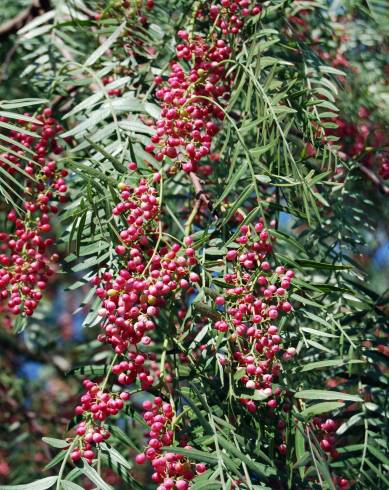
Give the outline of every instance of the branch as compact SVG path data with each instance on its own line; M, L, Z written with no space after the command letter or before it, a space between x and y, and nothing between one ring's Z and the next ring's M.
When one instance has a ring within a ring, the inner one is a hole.
M11 19L0 25L0 41L4 41L11 35L15 33L25 25L32 19L51 9L50 0L32 0L31 5L25 9L20 12L17 16Z
M382 194L388 195L389 193L389 187L385 185L377 175L367 167L363 164L359 164L360 170L369 178Z
M9 65L11 64L12 60L12 59L18 48L18 44L17 42L12 45L12 46L7 53L5 58L1 69L0 82L5 81L8 77L7 73L8 71Z
M52 356L44 352L33 351L28 349L15 338L5 333L0 332L0 339L1 353L13 352L12 353L40 363L52 365L60 376L64 378L66 377L66 372L69 368L69 366L64 364L64 362L60 353L54 353Z
M199 178L194 172L190 172L189 175L193 185L196 195L195 194L196 200L200 205L201 201L205 204L213 215L217 218L217 215L214 209L212 204L209 199L206 193L203 189Z
M216 321L221 319L221 314L217 311L214 310L210 307L207 304L198 302L199 303L193 303L193 307L195 311L206 317Z

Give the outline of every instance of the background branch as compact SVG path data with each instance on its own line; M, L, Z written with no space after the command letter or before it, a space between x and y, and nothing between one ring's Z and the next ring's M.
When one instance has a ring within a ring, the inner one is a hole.
M51 6L50 0L32 0L30 6L21 11L18 15L0 25L0 41L3 41L13 34L14 34L25 25L32 19L50 10Z
M363 164L359 164L360 169L362 173L363 173L367 176L369 180L371 180L373 184L377 187L380 192L388 196L389 192L389 187L384 184L381 180L374 172L364 165Z

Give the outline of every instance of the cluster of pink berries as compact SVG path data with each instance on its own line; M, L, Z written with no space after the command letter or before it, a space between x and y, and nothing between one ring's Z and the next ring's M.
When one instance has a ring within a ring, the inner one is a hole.
M313 417L313 424L318 431L314 433L320 442L320 446L323 451L329 455L334 459L339 458L339 453L336 448L336 437L335 433L339 426L339 424L334 420L329 418L324 420L320 417ZM346 490L350 487L350 483L347 479L342 477L334 476L333 481L335 485L337 490Z
M175 413L170 403L164 403L161 397L155 397L153 401L146 401L142 404L145 411L143 417L150 430L147 434L148 440L147 447L144 452L137 455L135 460L139 464L143 464L147 461L151 462L154 472L151 477L154 482L158 484L157 490L186 490L190 487L190 482L196 475L206 472L206 466L202 463L194 465L185 456L175 453L173 446L171 452L162 453L162 447L172 446L174 441L175 433L174 421ZM187 444L187 439L182 436L180 445L186 449L192 449Z
M121 200L113 210L113 215L122 217L118 224L125 222L129 226L120 231L119 236L123 243L115 248L116 252L124 265L115 276L110 272L104 272L101 277L95 277L91 282L97 287L96 293L102 300L102 306L98 313L102 319L101 327L103 331L98 337L99 341L110 345L116 354L121 356L121 360L112 366L112 372L116 377L115 382L119 385L130 385L139 381L142 390L149 389L160 374L154 353L142 352L141 346L148 346L152 341L151 333L156 329L156 318L171 298L175 299L183 292L190 292L201 277L191 269L197 264L191 238L187 237L184 242L184 247L176 243L156 247L155 243L157 239L156 232L160 213L156 189L144 179L140 179L138 185L133 188L123 183L119 184ZM81 405L75 408L76 415L84 417L77 429L79 448L72 453L71 458L75 461L83 457L90 461L94 459L92 444L98 444L109 437L109 433L103 429L103 423L108 416L117 414L124 407L124 401L129 400L129 395L125 390L118 394L108 392L100 385L87 380L83 383L87 391L81 398ZM169 432L165 432L164 442L172 444L173 436L167 441ZM178 469L179 460L176 460L177 475L181 474ZM178 488L184 488L183 483L178 483ZM161 410L167 411L165 403Z
M243 27L245 18L249 16L254 16L262 12L262 6L250 0L217 0L209 7L209 16L211 20L220 29L222 36L237 35ZM205 16L205 14L200 12L199 16Z
M278 327L272 324L280 314L291 312L292 306L287 299L287 292L295 273L281 265L274 269L266 258L272 249L271 236L260 219L253 229L246 225L241 226L240 235L235 242L238 247L229 250L226 254L226 265L231 270L224 275L224 279L228 285L225 296L217 296L214 303L222 310L221 319L215 322L214 328L222 333L228 333L236 349L233 353L233 361L242 375L239 379L247 389L259 391L267 401L267 405L271 410L278 406L277 398L282 394L281 389L271 387L281 371L280 355L282 338ZM252 399L242 397L241 402L251 412L256 412L257 406ZM283 361L291 360L297 352L292 346L283 353Z
M156 327L155 320L159 315L160 309L166 305L169 295L186 291L199 281L198 274L189 270L196 264L193 248L188 247L182 252L180 244L173 244L170 250L164 246L150 257L139 247L134 246L129 249L127 267L121 270L114 280L108 272L105 276L107 281L96 290L97 295L103 299L102 307L99 313L104 320L102 327L105 332L99 335L99 340L111 344L117 354L126 353L130 347L139 344L149 345L151 341L150 334Z
M106 440L110 437L110 433L96 422L101 423L108 417L116 414L123 408L124 404L130 397L128 392L123 391L114 395L107 392L97 384L89 380L84 380L83 384L86 392L80 399L81 404L76 407L75 413L80 416L85 414L87 418L78 424L76 431L78 437L78 447L73 450L71 454L71 460L76 461L83 457L91 463L95 456L92 447Z
M318 430L316 434L320 441L320 445L323 450L328 453L334 458L338 457L339 454L335 447L336 442L335 433L339 425L332 419L327 419L323 421L321 417L316 417L313 419L313 423Z
M0 297L0 312L7 314L17 315L23 313L29 316L32 315L42 297L42 292L46 287L49 278L55 271L51 265L59 259L57 254L49 254L47 250L54 241L50 238L43 238L40 234L46 230L50 231L47 214L43 214L39 219L34 222L35 228L29 229L26 223L22 220L17 218L15 213L11 212L8 215L8 220L14 223L15 231L11 234L0 232L0 286L1 290Z
M57 163L49 156L53 153L58 155L63 151L57 142L56 137L62 128L52 116L52 110L46 107L42 113L36 116L37 124L24 120L17 120L21 131L7 130L7 137L13 139L16 144L10 144L7 152L1 155L0 164L10 176L17 176L19 182L22 175L24 181L23 205L25 212L24 218L18 218L17 210L13 209L8 213L6 230L0 232L0 313L4 313L9 320L9 314L14 315L22 314L32 315L40 300L49 278L55 271L52 264L59 260L58 254L49 251L53 243L52 239L44 236L51 231L50 215L58 212L57 202L65 202L67 187L64 179L67 175L66 169L57 169ZM26 130L37 135L27 134ZM27 173L32 178L24 177Z
M78 447L70 454L72 461L78 461L82 456L90 462L94 459L93 446L105 441L110 437L110 432L104 428L104 423L107 418L118 414L124 408L124 403L130 399L130 393L123 390L114 393L106 391L104 384L95 383L89 380L84 380L83 385L85 389L85 393L80 397L80 403L75 409L75 415L84 417L75 430L78 437ZM155 361L157 356L153 353L147 353L139 354L131 351L128 355L129 361L124 360L113 365L112 369L112 373L117 376L116 381L118 385L129 385L135 383L137 378L140 380L142 389L144 390L150 387L160 374L159 370L159 366ZM149 360L149 365L146 369L146 364Z
M389 139L384 130L369 122L370 112L364 107L360 107L358 114L359 120L358 125L344 120L338 117L335 121L338 126L336 129L328 130L329 133L338 136L339 140L335 143L340 145L341 156L345 158L353 158L358 157L358 161L370 167L378 167L380 176L385 180L389 178L389 152L384 150L377 152L371 150L377 148L386 148L389 142Z
M111 96L121 96L123 92L122 91L120 88L112 88L108 90L108 95ZM106 86L114 82L114 78L109 76L108 77L104 77L102 80L103 85Z
M210 154L213 139L219 130L219 122L224 119L223 107L230 96L233 78L227 74L228 68L226 62L233 51L227 39L227 35L237 35L243 25L245 16L258 14L262 8L258 6L253 6L251 0L220 0L212 3L205 12L199 11L197 17L208 19L217 26L210 42L200 34L192 36L186 31L177 32L181 40L176 49L177 61L171 62L171 71L165 85L161 76L156 77L156 83L161 86L155 94L162 102L161 119L157 121L155 134L151 137L152 143L145 147L159 162L167 158L171 161L171 170L175 171L181 168L188 173L198 170L198 162ZM180 60L187 62L190 66L188 70Z
M121 202L118 203L113 210L113 216L119 216L123 215L129 226L120 232L120 237L124 245L120 245L116 247L116 251L120 256L126 253L126 246L136 243L146 246L149 244L149 237L145 233L155 233L157 227L152 223L158 220L159 206L157 192L156 188L148 184L145 179L141 179L138 186L133 189L124 183L120 184L121 198Z
M155 376L152 374L158 375L158 369L155 369L155 364L152 364L151 369L147 360L155 360L156 357L154 353L147 353L129 352L128 355L129 361L123 361L113 366L112 372L118 376L118 383L122 385L127 385L135 383L138 378L141 384L141 388L145 390L151 386L155 380ZM154 374L153 371L157 371Z

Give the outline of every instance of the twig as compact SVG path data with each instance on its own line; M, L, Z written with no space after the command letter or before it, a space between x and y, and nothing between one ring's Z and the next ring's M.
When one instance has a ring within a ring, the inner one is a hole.
M0 78L0 81L4 81L4 80L8 79L8 74L7 74L9 66L15 53L16 52L18 47L18 43L14 43L7 53L2 66Z
M193 307L196 311L197 312L206 317L216 321L221 319L221 315L218 311L212 310L207 304L196 302L198 303L193 303Z
M196 193L196 199L201 201L202 200L208 207L209 201L209 200L204 191L198 177L194 172L190 172L189 176L190 176L192 183Z
M217 218L217 215L206 193L203 189L199 178L194 172L189 172L189 176L192 182L195 192L196 192L195 197L199 204L202 202L204 203L213 215Z
M25 25L33 18L38 16L45 12L49 11L51 8L50 0L32 0L31 5L25 9L21 11L18 15L6 22L0 25L0 41L7 39L11 35L15 33Z
M377 187L380 192L388 196L389 192L389 187L384 184L381 180L374 172L364 165L363 164L359 164L360 170L367 176L369 180L371 180L373 184Z
M95 12L87 7L86 5L80 4L79 6L78 4L78 9L90 18L90 19L95 20L96 20L96 12Z
M185 225L184 233L186 237L187 236L190 235L192 227L193 222L196 216L199 211L200 205L200 201L198 200L196 200L196 202L190 215Z

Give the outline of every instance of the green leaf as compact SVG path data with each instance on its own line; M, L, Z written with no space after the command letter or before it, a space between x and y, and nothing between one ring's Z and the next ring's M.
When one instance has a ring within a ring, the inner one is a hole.
M312 313L308 311L304 311L304 315L309 318L329 329L331 330L332 328L331 324L329 323L324 319L315 314Z
M32 132L28 130L23 126L18 126L12 125L8 123L0 121L0 127L4 127L4 128L9 130L12 131L20 132L21 133L26 134L33 137L33 138L37 138L37 133Z
M10 112L6 111L0 111L0 117L10 118L11 119L16 119L31 122L38 125L42 125L43 123L33 117L17 113Z
M51 447L58 448L62 449L69 446L69 442L68 444L66 441L59 439L47 437L43 437L42 440L47 444L51 446Z
M323 402L321 403L315 404L304 409L301 413L301 415L307 418L320 414L334 411L346 405L342 402Z
M311 268L321 270L319 269L326 270L349 270L353 268L352 266L347 266L340 264L332 264L319 262L310 260L302 259L296 259L296 263L305 268Z
M362 360L352 359L348 360L336 359L329 359L331 360L316 361L318 362L309 363L305 365L298 371L303 372L329 367L339 367L346 364L353 364L364 363L366 362Z
M317 349L321 350L330 354L334 354L334 351L330 349L327 348L318 342L314 341L310 339L307 339L306 342L313 347Z
M102 376L106 374L108 368L105 364L101 365L92 365L86 364L88 365L76 366L70 370L69 370L67 374L73 374L75 373L88 376Z
M65 458L66 454L66 452L65 451L61 451L42 469L45 471L46 471L50 469L58 464Z
M228 454L232 455L239 459L241 462L245 463L248 468L255 472L262 481L267 481L267 477L274 473L272 468L256 462L243 453L234 445L219 434L217 434L217 438L220 445L221 446L228 451Z
M48 103L47 99L37 98L23 98L25 99L4 100L0 101L0 107L1 107L8 110L13 109L31 106L32 105L42 105ZM31 23L30 21L29 26Z
M57 476L49 477L35 481L31 483L18 485L0 485L0 490L45 490L51 488L56 482L58 478Z
M133 490L143 490L143 487L139 485L137 481L132 477L127 469L116 460L116 461L112 458L106 452L101 452L100 457L103 467L110 467L114 472L116 474L127 484L126 488L130 488Z
M208 481L196 483L189 488L192 490L202 490L202 489L206 490L211 489L209 490L219 489L223 489L223 486L221 482L214 480L206 480Z
M124 22L118 26L116 30L106 39L104 43L91 54L87 59L84 66L90 66L94 64L116 41L123 32L126 24L126 22Z
M127 170L125 166L116 158L112 156L109 152L107 152L105 148L98 144L94 142L90 139L90 138L86 137L85 138L95 150L101 153L105 158L109 160L117 171L121 173L127 172Z
M389 458L380 451L380 450L373 446L369 445L367 447L370 453L380 461L389 467Z
M254 188L253 184L251 182L243 191L240 196L236 199L233 205L228 210L225 216L222 221L222 225L226 224L235 213L238 209L240 205L244 203L253 192Z
M161 449L165 452L171 452L185 456L192 460L201 462L212 465L217 464L218 458L214 453L208 453L195 449L186 449L179 447L174 447L168 446L170 447L164 447Z
M98 489L103 490L113 490L111 486L104 482L104 481L94 468L92 467L84 460L84 462L83 473L87 476L90 481L96 485Z
M304 332L309 333L313 335L324 337L333 338L338 338L338 336L337 335L328 333L329 332L322 331L308 327L300 327L300 330ZM310 312L305 312L305 314L309 313Z
M303 429L301 423L297 423L295 435L295 443L296 459L297 461L301 461L305 454L305 439L303 433ZM301 478L303 479L304 477L304 467L301 465L299 465L299 473Z
M161 108L157 105L152 103L146 102L145 102L144 106L145 110L149 115L155 119L159 119L161 114Z
M348 419L337 429L336 433L337 435L341 435L345 433L349 428L363 420L363 412L355 414L353 416Z
M389 488L389 479L386 478L380 468L377 468L377 465L376 465L369 461L369 459L365 459L366 463L370 468L377 476L380 480L384 482L386 486L383 488L385 489ZM375 487L378 488L380 487Z
M140 448L136 446L136 445L120 427L108 425L108 429L111 433L113 437L122 443L130 447L139 453L140 449Z
M347 401L364 402L358 395L353 395L345 393L332 391L322 390L304 390L297 392L294 396L299 399L318 400L343 400Z
M230 179L229 177L227 180L227 185L226 185L222 194L219 198L214 205L215 208L219 206L234 188L237 183L242 176L245 175L247 168L245 164L242 164L237 171L232 174Z
M205 431L208 435L213 433L212 428L209 423L204 416L201 411L197 406L195 402L185 393L186 394L183 393L185 397L185 401L191 408L195 414L198 420L203 427ZM181 391L184 392L184 390Z
M104 444L101 445L102 449L107 452L112 461L121 465L128 470L132 470L133 466L114 448L104 443Z
M318 303L314 301L311 299L309 299L295 293L294 293L289 297L293 300L301 303L305 305L308 305L313 306L317 308L321 308L323 306Z
M83 488L75 483L67 480L62 480L61 483L63 490L83 490Z
M325 65L323 65L319 68L321 72L326 73L332 74L334 75L346 77L347 76L345 72L342 71L333 67Z

